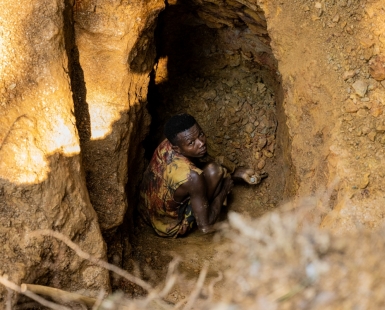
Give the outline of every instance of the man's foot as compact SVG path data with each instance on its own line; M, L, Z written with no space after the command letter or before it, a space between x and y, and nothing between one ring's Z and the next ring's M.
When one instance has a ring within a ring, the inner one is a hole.
M262 179L267 177L269 175L265 172L264 172L258 175L256 175L254 170L250 168L245 168L239 167L237 168L236 168L233 174L233 178L237 179L241 179L245 181L247 183L251 185L255 185L259 183Z

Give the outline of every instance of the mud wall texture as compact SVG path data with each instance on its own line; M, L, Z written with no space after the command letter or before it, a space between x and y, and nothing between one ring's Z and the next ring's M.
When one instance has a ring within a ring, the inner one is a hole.
M100 226L105 235L111 235L122 222L129 203L132 211L137 186L143 167L141 142L145 137L150 121L145 109L149 79L155 61L154 30L158 14L164 7L164 1L90 1L77 1L74 7L75 42L72 51L74 56L79 55L77 64L75 57L73 66L75 107L88 188L92 204L98 214Z
M101 288L109 291L109 277L106 271L80 259L63 244L47 237L30 238L30 232L39 229L50 229L62 232L76 242L86 251L100 258L106 258L106 249L99 227L96 214L90 203L81 162L79 139L75 124L74 109L71 93L64 37L63 16L64 4L61 0L53 1L38 0L21 2L9 1L2 1L0 5L0 91L1 95L0 114L0 219L1 255L0 259L1 273L6 273L13 282L37 283L65 288L69 290L89 289L91 294L97 294ZM0 303L4 301L6 291L0 287Z
M85 250L99 257L106 257L106 251L101 234L111 237L122 222L126 211L134 209L137 186L143 166L141 142L146 134L150 120L145 109L148 84L155 58L154 31L158 14L166 5L161 1L83 1L40 0L18 3L6 0L0 4L0 181L1 235L3 247L2 268L16 282L30 282L46 284L71 290L110 288L107 273L80 260L62 244L48 238L30 239L28 233L41 227L57 230L69 236ZM373 228L383 222L383 173L385 133L383 110L384 100L384 38L382 31L383 1L338 0L329 2L304 0L290 1L227 0L223 1L185 0L193 11L208 27L222 29L223 39L233 50L242 49L243 54L233 61L249 58L268 69L282 84L276 95L283 103L278 107L278 140L285 158L286 197L308 195L337 183L322 225L339 231L352 230L359 226Z
M257 59L262 55L269 60L275 58L278 63L277 69L282 81L282 115L279 138L285 151L286 164L292 165L283 169L287 179L285 192L287 197L311 195L325 188L333 189L322 225L339 231L350 230L363 226L371 229L383 222L383 173L381 168L384 160L384 118L383 114L385 77L384 66L384 38L382 32L383 1L361 1L349 0L327 1L266 1L262 0L214 1L189 1L194 4L200 17L212 28L238 27L240 20L248 25L248 31L260 38L262 43L266 43L267 33L272 55L267 48L264 54L259 53ZM259 61L267 67L273 62ZM286 127L281 124L286 121Z
M339 231L352 230L358 227L374 228L383 222L383 208L384 198L382 194L384 185L382 167L384 163L383 139L383 120L384 88L380 81L384 79L383 70L383 37L381 31L383 23L380 17L383 11L383 1L340 1L328 2L298 1L293 2L273 1L260 1L268 22L268 29L274 54L278 61L284 92L284 106L291 143L291 156L298 186L297 195L302 196L316 191L325 186L336 184L335 191L331 198L322 226Z

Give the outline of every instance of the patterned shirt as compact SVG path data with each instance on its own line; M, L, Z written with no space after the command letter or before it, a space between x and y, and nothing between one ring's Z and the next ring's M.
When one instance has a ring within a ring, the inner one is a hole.
M144 218L155 230L158 235L166 237L176 237L182 224L183 218L180 214L181 205L177 203L173 200L175 190L181 185L188 181L191 171L201 174L202 170L198 168L184 156L176 152L172 149L172 145L166 138L157 148L154 153L149 165L145 172L141 187L139 209Z

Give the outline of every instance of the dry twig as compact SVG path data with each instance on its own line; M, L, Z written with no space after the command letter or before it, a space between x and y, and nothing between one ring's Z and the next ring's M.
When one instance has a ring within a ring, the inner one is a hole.
M138 285L145 289L148 292L153 291L153 287L141 279L136 277L122 269L99 258L97 258L83 251L82 249L66 236L61 233L55 231L49 230L37 230L30 233L30 237L34 237L40 235L48 236L53 237L63 242L74 251L78 256L91 262L101 267L114 272L117 274Z
M42 305L50 308L56 310L70 310L72 309L66 307L49 301L41 297L30 291L25 289L8 280L7 277L1 276L0 277L0 283L4 285L6 287L13 290L19 293L21 293L30 298L38 302Z

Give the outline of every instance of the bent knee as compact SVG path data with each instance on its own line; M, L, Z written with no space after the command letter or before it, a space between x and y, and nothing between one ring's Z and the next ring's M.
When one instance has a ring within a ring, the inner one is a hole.
M211 163L207 164L205 168L203 169L205 176L212 178L222 179L224 175L224 171L222 167L218 164L214 162L209 162Z

